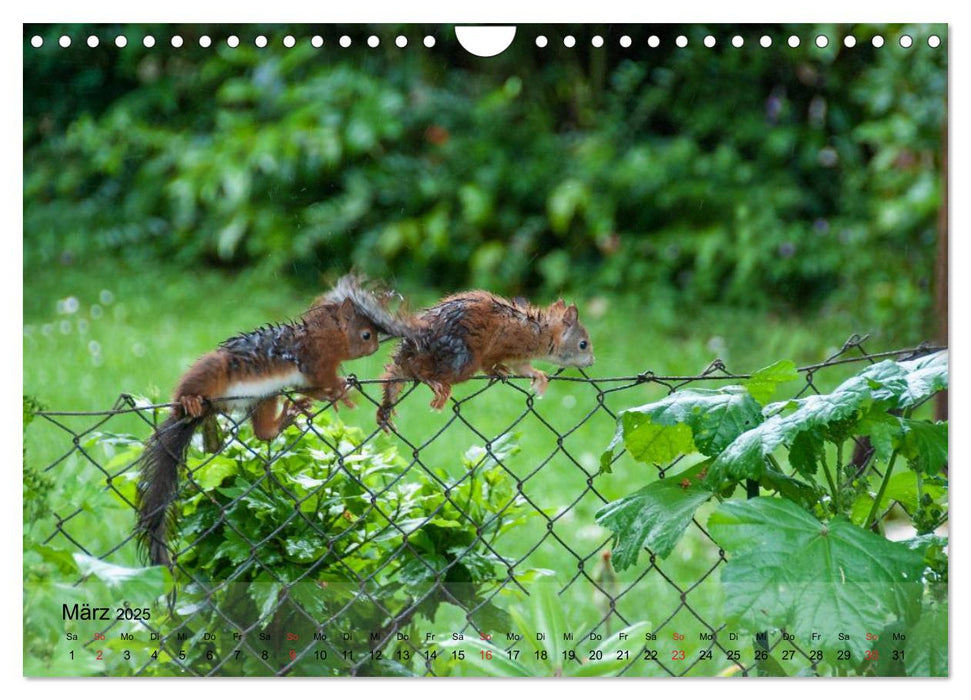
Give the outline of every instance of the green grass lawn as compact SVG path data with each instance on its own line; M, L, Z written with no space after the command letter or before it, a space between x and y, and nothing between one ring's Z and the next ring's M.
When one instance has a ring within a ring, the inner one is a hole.
M268 273L183 269L174 264L133 265L124 261L101 261L25 271L24 318L24 392L50 407L65 410L94 410L109 407L120 393L139 394L156 401L166 400L179 376L197 357L234 333L298 315L321 290L298 290L285 278ZM873 350L920 342L921 338L902 338L889 329L864 328L847 312L811 317L782 317L764 312L716 307L681 309L635 297L593 293L570 299L580 306L580 317L591 333L597 360L589 373L599 377L635 374L647 370L660 374L696 374L717 356L736 372L750 371L782 357L812 363L839 346L852 333L874 332ZM345 364L345 370L363 378L378 378L391 346L386 343L376 355ZM446 289L402 289L416 308L434 301ZM535 299L538 304L553 299Z
M419 450L411 469L416 480L428 469L444 469L454 480L464 477L460 456L470 447L512 432L522 449L505 463L518 480L534 514L520 530L497 541L495 547L519 571L538 569L553 572L537 584L555 589L572 629L579 635L594 629L616 633L622 624L609 614L609 600L596 586L618 597L616 611L627 621L660 624L673 613L663 630L687 634L689 656L698 647L705 620L717 623L722 599L716 576L705 577L718 560L718 549L695 525L670 557L651 566L644 554L637 566L612 580L603 566L608 534L593 518L603 502L626 495L655 479L657 471L623 457L610 475L596 476L600 455L613 435L614 423L609 414L665 395L666 387L652 383L599 394L622 383L553 381L544 399L531 401L521 380L484 389L484 380L474 380L455 388L459 410L430 411L430 390L419 386L399 404L397 426L403 437L375 435L407 457ZM194 359L237 331L296 316L320 290L299 291L282 278L253 272L242 275L213 270L185 272L174 265L135 269L115 261L25 273L24 344L24 391L52 410L90 411L110 408L120 393L138 394L156 402L165 401L179 376ZM594 344L597 361L588 371L591 377L608 378L651 371L658 375L695 375L718 356L734 372L745 373L786 357L800 364L823 360L852 333L872 330L853 327L849 314L810 318L778 317L755 311L718 308L678 310L643 299L592 294L574 299ZM111 550L120 533L128 533L134 520L128 507L116 502L76 518L71 534L87 543L95 556ZM73 447L68 434L52 424L36 421L27 435L28 462L35 467L49 464ZM79 489L65 490L54 510L68 511L88 490L103 490L103 475L78 455L54 468L60 479L69 470ZM386 343L376 355L345 364L360 379L378 378L392 344ZM373 402L361 397L356 410L341 410L340 419L375 433ZM147 437L149 426L133 417L117 417L98 429ZM919 342L884 332L867 346L873 351ZM444 606L435 623L456 630L464 623L460 611ZM716 658L699 663L691 672L706 675L720 672L730 665ZM405 289L416 307L433 301L440 291ZM110 556L115 563L137 564L134 548L130 543ZM504 606L523 597L509 585L499 598ZM827 373L821 388L830 388L850 370ZM63 420L73 428L91 427L90 416ZM660 666L649 664L630 673L661 674ZM779 398L793 394L798 384L779 388ZM368 397L378 400L378 386L368 385ZM578 377L576 370L567 370L563 377Z

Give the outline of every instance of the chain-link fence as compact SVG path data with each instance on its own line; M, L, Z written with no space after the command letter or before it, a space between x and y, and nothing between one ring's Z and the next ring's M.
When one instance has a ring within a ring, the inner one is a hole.
M598 668L611 675L755 674L760 661L773 652L806 673L816 671L812 652L782 629L751 637L727 628L720 615L721 593L716 576L727 557L696 516L674 554L664 559L645 549L635 566L619 575L611 565L611 536L594 521L597 508L655 479L622 453L614 455L613 474L599 475L599 458L610 439L619 411L692 385L720 386L746 379L716 360L699 375L594 377L584 372L553 375L548 396L540 402L520 379L476 378L440 413L429 413L420 389L411 386L398 401L398 427L388 435L376 427L370 410L380 403L380 380L348 379L359 392L358 410L337 414L322 404L271 443L255 441L241 417L221 416L200 431L181 476L177 512L180 533L172 538L174 585L167 602L126 600L128 608L153 603L150 619L103 622L101 639L134 630L145 637L143 655L127 659L131 673L313 675L482 673L511 674L514 668L565 674ZM131 566L138 561L133 535L138 445L167 414L168 405L148 405L124 394L110 410L99 412L42 411L36 414L53 429L47 447L63 452L45 471L63 481L82 465L128 516L130 528L110 541L84 505L55 512L56 526L45 543L102 561ZM800 384L787 398L826 391L867 362L910 359L938 349L927 346L869 354L862 338L854 336L825 361L800 368ZM851 463L858 472L876 470L868 444L859 442ZM679 461L654 466L662 479ZM759 495L758 484L749 483L748 496Z

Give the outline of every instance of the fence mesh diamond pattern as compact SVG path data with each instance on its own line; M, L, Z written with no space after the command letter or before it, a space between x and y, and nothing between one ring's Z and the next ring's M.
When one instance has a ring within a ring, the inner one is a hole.
M596 524L592 513L622 492L650 479L621 452L614 455L613 474L599 476L599 459L621 410L690 386L722 386L744 379L717 360L696 376L660 376L650 372L620 377L557 374L551 378L551 398L536 400L520 379L480 377L442 413L385 435L369 420L380 399L380 380L349 379L360 395L357 411L337 414L323 403L270 444L254 440L241 416L221 415L200 431L179 481L178 534L172 537L174 590L149 620L105 622L105 636L134 624L156 653L132 662L131 673L220 674L440 674L452 671L464 638L490 644L504 660L541 660L580 667L597 659L593 647L625 628L641 632L626 654L611 651L611 675L753 674L759 651L785 646L805 669L816 670L807 648L780 630L739 641L720 619L717 575L727 557L696 516L676 552L663 559L647 549L622 576L611 567L611 536ZM99 412L41 411L61 454L45 471L61 480L82 468L134 518L138 445L167 413L168 405L152 405L123 394L111 409ZM56 526L45 541L101 562L133 564L135 545L132 533L107 543L92 535L97 516L81 505L56 512ZM824 362L799 368L801 380L789 398L824 392L864 363L917 357L937 349L927 346L870 354L856 335ZM697 647L685 663L673 663L651 640L682 633ZM421 392L411 386L399 400L398 411L427 411ZM853 460L857 470L878 470L863 442ZM654 466L662 479L679 460ZM552 647L537 641L537 631L556 637ZM705 649L728 663L706 664ZM545 608L527 603L534 597L548 600ZM557 411L544 410L550 400L559 400ZM483 660L486 652L478 647L468 652Z

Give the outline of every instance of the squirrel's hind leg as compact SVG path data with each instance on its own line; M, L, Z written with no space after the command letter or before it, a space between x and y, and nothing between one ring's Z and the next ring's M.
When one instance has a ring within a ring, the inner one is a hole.
M277 396L262 399L256 404L252 416L252 422L254 433L259 440L270 441L292 423L298 411L294 410L290 402L286 402L282 411L278 412L278 403Z

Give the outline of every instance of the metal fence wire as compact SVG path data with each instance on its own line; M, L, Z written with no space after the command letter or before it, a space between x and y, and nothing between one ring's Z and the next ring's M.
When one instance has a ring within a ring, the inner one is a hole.
M359 391L358 410L339 416L364 428L357 442L341 441L320 425L330 405L316 404L315 412L270 444L240 438L244 418L221 415L221 437L208 455L197 442L180 479L179 503L207 492L197 478L210 461L233 450L263 469L250 485L216 502L218 518L172 541L177 594L150 619L137 622L159 654L148 656L133 668L135 674L160 672L156 664L172 664L172 672L187 675L219 675L238 672L240 658L248 658L247 673L271 675L320 673L346 675L400 673L435 675L443 672L442 658L456 659L453 647L437 644L457 634L490 641L504 658L536 655L534 628L496 629L496 613L530 598L541 585L552 585L568 619L570 607L587 605L586 622L571 630L541 630L556 636L562 663L586 663L591 642L642 621L657 638L688 628L701 643L693 658L677 664L661 653L650 659L651 642L632 641L629 660L610 671L620 675L681 675L699 673L705 650L725 658L729 651L744 644L748 651L728 664L733 674L757 674L752 649L791 648L810 674L816 669L805 645L777 630L738 643L710 606L726 556L696 517L689 528L701 545L688 553L701 558L689 579L679 572L678 549L664 560L645 548L634 567L618 575L610 566L611 537L589 515L610 500L603 486L617 474L599 476L597 458L608 442L619 411L645 402L648 390L657 398L691 385L726 385L750 375L731 373L719 359L696 376L660 376L651 372L619 377L592 377L582 370L551 376L551 382L571 382L584 391L554 418L519 379L479 377L419 436L402 429L385 436L374 424L372 409L380 402L381 380L347 379ZM124 394L110 410L95 412L44 411L37 413L65 439L64 454L45 469L60 478L79 461L96 467L102 486L131 506L134 526L136 506L122 482L132 482L137 463L109 465L85 442L123 420L140 419L146 429L140 441L167 415L168 405L144 405ZM492 511L473 514L466 496L477 469L442 470L435 446L457 431L481 449L475 454L508 477L512 493ZM853 336L830 358L798 369L802 381L791 398L828 391L858 365L889 359L908 360L939 349L928 345L871 354L864 349L865 337ZM333 521L312 516L308 503L326 493L338 477L356 486L367 506L355 518L379 523L364 538L351 527L328 527ZM291 455L305 439L319 441L334 467L302 493L277 478L270 467ZM295 522L317 544L317 559L303 563L300 574L284 579L267 547ZM112 561L123 547L133 547L131 534L106 549L94 549L76 522L84 509L60 513L47 541L100 560ZM444 558L431 556L415 543L419 533L447 510L469 525L472 536ZM251 499L282 496L293 504L292 510L261 522L259 531L234 529L232 513ZM437 505L418 522L403 523L386 498L393 490L420 487L437 498ZM364 480L354 458L367 446L382 451L393 444L401 460L379 485ZM195 553L212 551L228 537L243 549L237 564L219 580L211 580ZM502 436L519 431L540 444L512 458L497 447ZM399 400L398 411L427 411L426 396L410 387ZM523 407L497 430L488 405L494 401ZM530 523L496 538L497 524L519 509ZM854 461L857 469L880 471L861 441ZM488 561L488 585L474 585L461 578ZM612 488L624 496L650 481L641 470L641 480ZM223 634L228 640L215 655L205 640ZM600 420L596 445L582 430ZM372 558L364 569L345 563L353 556ZM680 459L654 467L663 479ZM538 559L550 572L538 578L533 567ZM430 641L425 630L448 631ZM551 502L551 479L561 485ZM750 483L748 496L759 495L759 486ZM125 622L106 623L105 634ZM374 543L391 540L397 543L381 549ZM252 596L253 586L262 586L266 593ZM397 564L409 560L410 576ZM371 629L353 629L368 620Z

